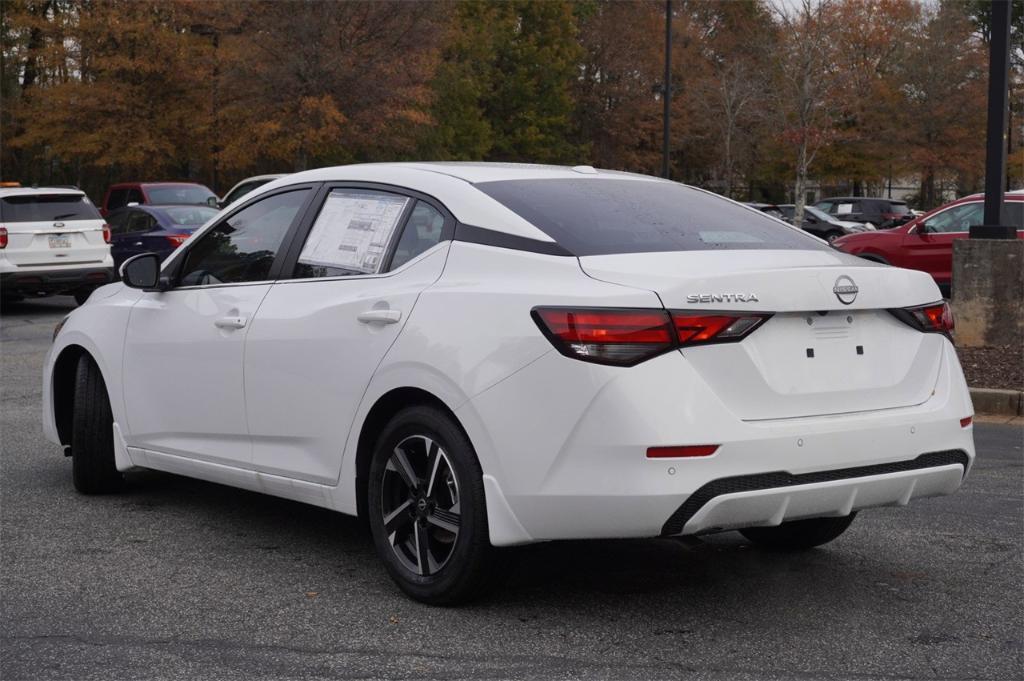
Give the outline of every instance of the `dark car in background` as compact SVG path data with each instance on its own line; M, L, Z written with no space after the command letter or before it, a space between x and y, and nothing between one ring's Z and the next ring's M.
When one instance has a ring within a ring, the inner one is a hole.
M217 208L201 205L141 205L123 208L113 212L106 218L111 230L111 252L116 270L128 258L141 253L150 252L156 253L163 258L168 255L218 212Z
M976 194L948 203L896 228L846 236L835 241L832 246L845 252L881 263L928 272L936 281L944 295L950 295L953 241L969 237L970 226L983 224L984 212L984 195ZM1017 227L1018 238L1024 238L1024 190L1006 193L1000 222Z
M818 201L813 207L840 220L859 222L869 222L879 229L885 229L895 227L912 220L914 216L905 201L884 198L866 197L830 197Z
M780 219L784 219L783 214L778 205L765 203L748 202L743 205L745 205L765 213L766 214Z
M147 205L189 204L196 205L218 206L217 196L207 187L198 183L178 182L130 182L111 185L107 190L100 206L100 213L105 217L114 211L132 204Z
M821 211L812 206L805 206L801 228L805 231L825 240L831 242L844 235L866 231L874 228L867 223L840 220ZM795 204L782 204L777 207L786 221L793 223L795 215Z

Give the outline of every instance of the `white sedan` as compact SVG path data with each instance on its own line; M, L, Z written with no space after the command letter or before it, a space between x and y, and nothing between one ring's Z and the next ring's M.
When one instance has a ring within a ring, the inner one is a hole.
M83 494L115 491L132 468L157 469L314 504L367 518L380 557L399 586L415 599L452 604L478 594L492 579L503 546L556 539L692 535L738 529L755 544L794 549L816 546L840 536L860 509L955 492L973 461L972 404L950 337L952 318L931 277L839 253L815 237L717 195L657 178L579 167L485 164L407 163L326 168L290 175L262 186L200 229L162 264L151 254L136 256L122 267L123 282L103 287L57 327L44 378L44 431L71 454L74 484Z

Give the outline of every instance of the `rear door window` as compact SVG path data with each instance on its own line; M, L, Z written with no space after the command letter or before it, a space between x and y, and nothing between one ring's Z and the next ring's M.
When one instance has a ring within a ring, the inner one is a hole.
M295 278L312 278L346 276L377 273L384 264L391 238L400 224L412 199L406 196L367 189L339 188L330 190L300 252L294 272Z
M60 194L56 195L30 195L5 197L0 202L0 220L6 223L43 222L86 220L98 220L102 219L95 207L84 195Z
M1018 230L1024 230L1024 202L1018 201L1005 201L1002 207L1001 224L1013 226Z
M762 214L713 194L671 182L638 180L589 178L581 179L510 180L479 183L474 186L540 229L571 253L577 256L670 251L772 249L828 249L819 240Z
M420 199L416 204L405 226L395 249L390 266L390 270L396 269L429 249L441 241L442 235L444 230L445 218L439 211L429 204Z

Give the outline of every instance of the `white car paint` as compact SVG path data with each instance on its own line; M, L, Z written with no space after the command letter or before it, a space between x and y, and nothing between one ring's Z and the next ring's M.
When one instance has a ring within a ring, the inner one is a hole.
M118 467L148 467L264 492L349 513L358 511L356 464L359 437L373 405L396 389L414 388L431 394L451 411L473 444L483 472L491 543L497 546L563 538L658 536L668 520L696 490L721 478L783 471L794 476L910 461L925 453L958 450L973 462L972 428L960 422L974 413L954 348L946 337L909 328L885 310L934 303L942 298L928 274L880 266L830 249L689 251L572 257L455 239L443 241L392 272L357 276L280 280L145 292L111 284L70 315L50 350L44 374L44 432L53 443L69 444L55 413L55 365L63 353L83 350L93 356L105 378L113 409ZM674 349L630 367L600 365L563 356L539 330L530 313L536 306L691 309L689 294L756 293L756 302L718 301L712 309L776 314L742 342ZM458 223L486 228L498 240L528 240L542 251L555 244L551 235L476 188L473 183L512 179L664 180L620 173L539 166L413 163L345 166L292 174L255 190L240 206L291 184L356 182L402 187L434 198ZM684 522L683 534L778 523L795 518L844 515L868 506L902 505L918 497L953 492L966 473L965 466L952 464L718 495ZM647 447L718 444L714 455L689 459L646 459ZM847 306L832 291L841 275L857 280L861 293ZM200 230L162 265L166 272L236 205ZM810 345L819 351L814 363L804 354Z

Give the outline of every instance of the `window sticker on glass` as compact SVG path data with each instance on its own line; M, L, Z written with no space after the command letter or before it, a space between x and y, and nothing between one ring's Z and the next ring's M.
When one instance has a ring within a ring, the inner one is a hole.
M333 267L364 273L372 273L377 271L384 256L390 239L409 201L407 197L369 192L358 192L350 190L335 190L328 196L299 257L299 264Z
M853 212L853 203L840 203L837 208L836 213L839 214L848 214Z
M701 242L707 244L725 244L748 243L761 243L763 240L756 235L734 231L718 231L700 230L699 237Z

